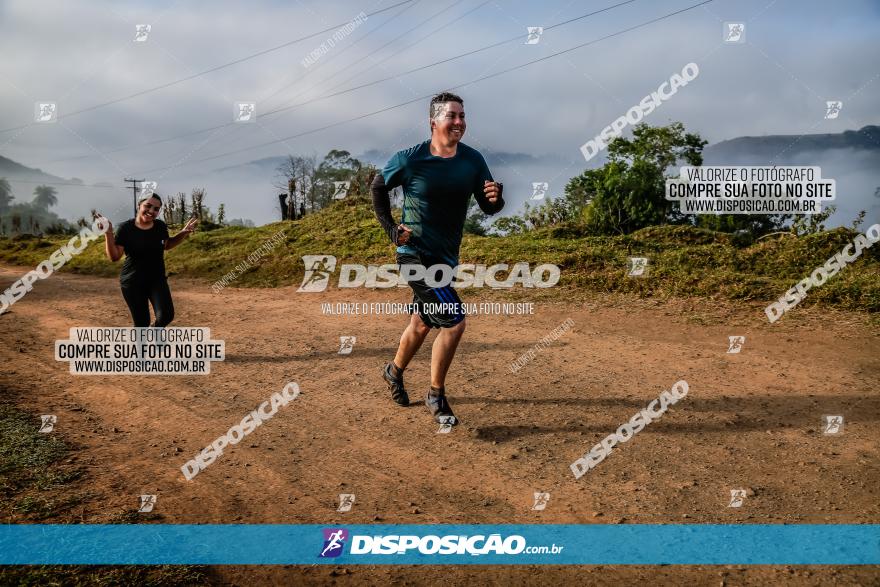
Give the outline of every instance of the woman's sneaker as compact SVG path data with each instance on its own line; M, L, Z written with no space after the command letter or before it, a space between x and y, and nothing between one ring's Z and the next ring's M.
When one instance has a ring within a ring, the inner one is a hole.
M405 390L403 377L401 371L400 375L395 375L397 370L393 363L388 362L383 369L383 377L391 393L391 398L398 404L402 406L408 406L410 402L407 392Z
M454 425L458 424L458 420L454 415L448 402L445 395L445 388L438 390L432 387L426 396L425 403L431 414L438 423L443 424Z

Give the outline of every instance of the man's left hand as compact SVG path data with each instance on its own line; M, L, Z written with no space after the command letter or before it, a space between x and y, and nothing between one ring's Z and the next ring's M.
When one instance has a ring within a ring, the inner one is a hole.
M488 201L493 204L496 203L501 196L501 183L485 180L484 183L484 192Z

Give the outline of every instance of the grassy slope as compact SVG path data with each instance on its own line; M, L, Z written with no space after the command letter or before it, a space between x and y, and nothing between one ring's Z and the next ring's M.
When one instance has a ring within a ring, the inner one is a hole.
M506 237L465 237L462 247L461 262L484 263L528 261L532 266L550 262L562 266L561 286L550 290L551 295L565 295L573 288L595 292L634 292L640 295L698 297L773 301L849 242L855 233L842 228L798 239L787 235L771 237L746 248L734 246L729 235L691 227L651 227L623 237L584 237L566 229L549 229ZM231 283L238 287L266 287L299 284L303 275L302 254L334 254L341 263L394 263L393 251L366 201L351 199L336 203L322 212L294 222L279 222L256 228L229 227L197 234L165 256L169 274L201 278L214 283L280 230L286 232L283 242ZM880 311L880 245L864 251L862 257L820 287L812 289L803 304L820 303L848 309ZM35 267L64 240L29 238L16 240L0 239L0 262ZM64 266L64 270L106 276L117 276L121 266L107 262L101 245L96 244ZM644 256L650 258L649 275L639 279L627 277L627 256Z

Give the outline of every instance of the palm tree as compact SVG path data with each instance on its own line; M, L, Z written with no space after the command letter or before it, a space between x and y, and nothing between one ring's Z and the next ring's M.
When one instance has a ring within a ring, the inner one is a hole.
M33 205L48 211L49 207L56 205L58 201L56 196L57 190L51 186L41 185L34 188L34 194Z

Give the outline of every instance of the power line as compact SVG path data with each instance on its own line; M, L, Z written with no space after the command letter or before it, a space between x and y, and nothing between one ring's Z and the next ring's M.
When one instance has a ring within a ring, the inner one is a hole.
M635 30L691 10L710 3L715 0L705 0L698 3L639 24L540 58L487 75L475 79L449 88L456 89L465 87L559 56ZM360 120L414 103L429 99L433 96L433 93L355 117L276 140L200 159L190 161L181 165L189 165L216 159L230 155L248 151L290 140ZM162 167L141 172L148 173L169 169L172 167Z
M263 118L319 101L348 93L407 75L472 55L516 41L522 41L522 34L470 51L428 64L394 75L369 82L341 91L323 95L303 102L274 109L260 115ZM100 152L104 154L110 154L126 150L132 147L147 146L157 144L221 129L234 124L230 122L219 125L149 142L128 145L112 150ZM544 28L545 32L630 3L636 2L638 0L625 0L616 4L557 23ZM52 162L91 157L92 153L71 158L57 159ZM436 32L458 20L457 19L431 33ZM413 43L405 48L413 46L418 43ZM487 2L483 2L478 8ZM469 14L472 10L462 16Z
M417 72L479 53L516 41L521 41L523 36L518 35L513 37L467 52L408 70L398 74L375 80L337 92L317 97L297 104L285 106L266 113L268 115L296 108L319 101L345 94ZM625 0L616 4L544 28L544 32L622 6L638 0Z
M412 43L400 48L394 53L377 62L349 77L329 89L332 91L349 81L384 63L395 56L424 41L440 31L444 29L486 5L493 0L486 0L475 7L418 39ZM450 7L443 9L424 22L393 39L378 49L375 53L410 33L440 14L449 10ZM277 109L266 114L273 114L286 109ZM463 0L458 0L453 6L460 3ZM335 74L326 79L330 79L338 74Z
M366 34L332 55L329 60L331 61L339 57L359 43L363 41L370 35L385 26L411 8L415 7L421 0L416 0L415 2L404 8L379 26L373 29ZM358 60L346 65L320 82L323 83L346 70L352 68L354 65L378 52L388 44L366 54ZM262 99L264 102L275 96L292 85L300 82L311 73L316 70L310 68L303 77L278 89L271 94ZM414 27L416 28L431 20L433 16ZM304 89L294 97L297 97L308 90ZM459 3L464 0L459 0L455 3Z
M133 143L109 150L100 152L101 155L111 154L137 147L145 147L218 130L235 124L234 121L222 124L147 142ZM480 8L492 0L486 0L473 9L457 17L448 23L429 33L413 43L401 49L401 51L405 50L425 40L434 34L456 22L465 16ZM462 2L463 0L458 1L436 13L418 25L409 29L406 33L395 38L392 42L397 40L406 34L415 30L427 23L441 13L450 9L454 6ZM368 54L363 58L355 62L344 67L337 72L321 81L326 81L343 72L365 58L377 53L386 47L389 43L386 44ZM90 152L83 155L53 159L45 163L55 163L63 161L69 161L93 157L95 153ZM275 113L275 110L259 115L263 118ZM383 26L387 24L397 16L402 13L402 11L381 25ZM342 49L341 53L354 45L350 45ZM382 27L378 27L368 33L368 35L377 30ZM313 70L308 71L306 75L297 82L301 81ZM278 91L265 98L268 99L278 93ZM367 68L367 69L358 73L362 74L372 68ZM374 65L382 64L387 58ZM353 77L349 77L341 83L344 83ZM297 97L303 93L300 93L293 97ZM360 38L356 43L364 38ZM338 85L330 89L335 89Z
M67 118L91 111L170 87L238 64L320 35L333 31L349 23L349 21L344 22L316 32L246 56L169 82L128 95L64 114L58 115L56 119ZM402 0L402 1L377 11L367 14L368 18L416 0ZM32 124L28 124L15 127L0 129L0 133L24 129Z
M400 10L388 19L369 31L364 35L357 38L354 42L347 45L334 53L315 67L307 70L295 83L301 83L312 74L316 71L337 59L346 52L399 17L405 12L418 5L423 0L414 0ZM186 136L202 134L208 131L215 131L229 127L237 126L235 121L231 121L226 123L207 128L196 131L185 133ZM259 98L260 103L264 103L290 85L287 86L280 87L270 94L264 97ZM165 142L172 139L161 139L138 145L141 146L154 144ZM123 147L110 152L117 152L123 150L129 147ZM352 65L346 65L339 71L343 71ZM296 95L298 96L308 90L304 90ZM184 149L191 153L190 148ZM207 142L212 137L208 137ZM273 133L270 134L277 136Z

